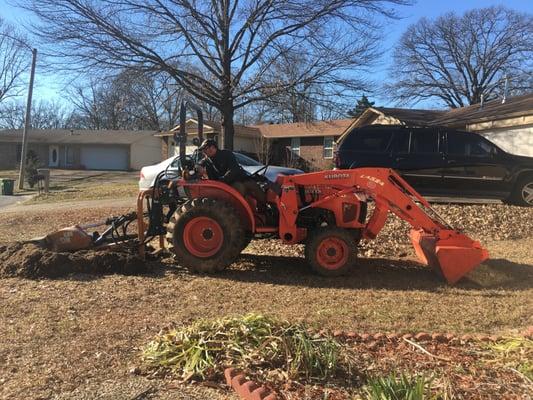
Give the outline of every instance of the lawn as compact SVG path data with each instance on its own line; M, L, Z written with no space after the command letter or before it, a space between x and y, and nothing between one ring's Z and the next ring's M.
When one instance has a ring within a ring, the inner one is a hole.
M444 332L515 336L533 324L533 240L530 210L498 207L464 206L453 224L461 224L489 249L492 258L454 287L448 286L430 272L412 261L412 253L403 246L394 247L388 239L381 239L382 253L375 247L366 248L363 253L374 254L369 258L362 258L359 265L349 276L342 278L323 278L312 273L303 260L301 246L283 246L272 240L254 241L228 270L214 276L194 275L176 266L171 258L150 262L152 273L136 276L113 275L101 276L79 274L59 279L30 280L15 277L0 279L0 375L2 380L0 398L95 398L118 399L147 398L219 399L235 397L228 391L200 385L183 385L176 377L133 373L141 364L141 350L162 328L187 324L198 319L259 313L292 322L301 322L316 329L390 333ZM423 344L431 353L458 360L456 364L447 364L423 355L408 345L399 348L389 342L377 347L356 345L364 359L365 373L390 372L395 366L410 371L422 370L439 375L439 384L453 384L463 375L471 389L479 386L484 392L493 390L494 398L509 398L511 393L522 393L524 383L520 375L503 366L486 371L481 356L487 351L483 344L448 348ZM60 204L55 208L24 207L25 212L0 212L0 242L24 239L70 224L87 222L129 210L109 206L87 209L64 207ZM395 243L404 233L393 223L387 230ZM137 397L146 391L153 397ZM322 393L308 398L324 398Z
M26 182L25 187L22 191L15 187L15 193L34 194L36 195L26 203L33 204L104 199L115 199L131 197L135 197L138 192L138 172L70 170L51 169L50 186L50 192L38 194L38 190L37 186L30 188ZM18 179L18 171L12 170L2 170L0 173L0 178Z
M104 181L100 183L79 183L68 188L61 186L52 187L50 193L42 193L37 195L26 202L26 204L33 204L48 203L70 201L96 200L105 199L117 199L129 197L135 197L139 191L137 182L116 182L108 183Z

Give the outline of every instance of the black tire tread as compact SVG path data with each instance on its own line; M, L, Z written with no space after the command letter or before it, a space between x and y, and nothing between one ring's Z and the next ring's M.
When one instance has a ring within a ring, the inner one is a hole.
M533 174L525 174L527 175L520 176L517 180L513 189L510 199L510 203L516 205L526 207L532 207L532 205L525 202L522 196L522 188L527 184L533 182Z
M184 203L180 208L175 211L167 225L167 232L166 237L169 250L174 253L179 264L194 272L205 273L211 273L223 270L233 263L242 250L242 239L245 235L243 226L237 213L229 204L219 200L208 198L197 198ZM225 242L219 252L213 256L208 258L199 258L189 253L186 249L181 239L185 225L190 218L200 215L207 215L216 220L221 226L224 232L225 238Z

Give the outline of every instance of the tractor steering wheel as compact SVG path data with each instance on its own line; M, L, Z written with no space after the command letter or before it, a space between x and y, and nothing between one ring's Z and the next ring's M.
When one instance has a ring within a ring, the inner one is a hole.
M179 165L182 170L186 168L184 167L194 167L195 163L195 162L194 158L190 155L184 155L182 156L178 156L179 161Z
M260 173L263 177L267 177L265 175L267 170L269 166L268 164L260 168L250 175L252 178L259 175Z

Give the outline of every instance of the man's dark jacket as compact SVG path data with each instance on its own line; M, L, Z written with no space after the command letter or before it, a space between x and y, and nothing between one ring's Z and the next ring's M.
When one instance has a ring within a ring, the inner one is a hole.
M215 155L212 158L206 157L199 162L200 165L206 168L209 179L222 181L228 184L231 184L238 181L246 180L248 177L246 173L238 163L235 156L232 151L218 149Z

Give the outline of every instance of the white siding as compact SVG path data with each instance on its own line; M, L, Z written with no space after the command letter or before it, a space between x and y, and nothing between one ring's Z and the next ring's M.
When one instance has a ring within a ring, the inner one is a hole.
M234 151L243 151L251 153L256 153L259 145L257 142L258 139L250 138L249 137L235 136L234 139ZM192 138L197 136L190 136L187 141L186 148L186 154L191 154L198 148L192 144ZM179 146L169 146L169 149L173 147L174 149L174 155L179 155ZM170 149L169 151L169 157L172 156Z
M533 127L524 127L504 129L500 129L492 131L487 131L477 132L496 144L504 150L513 154L521 155L533 157Z
M130 153L130 168L138 170L145 166L155 164L161 162L161 138L152 136L144 138L131 144Z
M235 136L234 139L234 147L235 151L243 151L251 153L256 153L257 151L257 147L261 145L259 145L259 141L260 139L248 137L239 136Z

